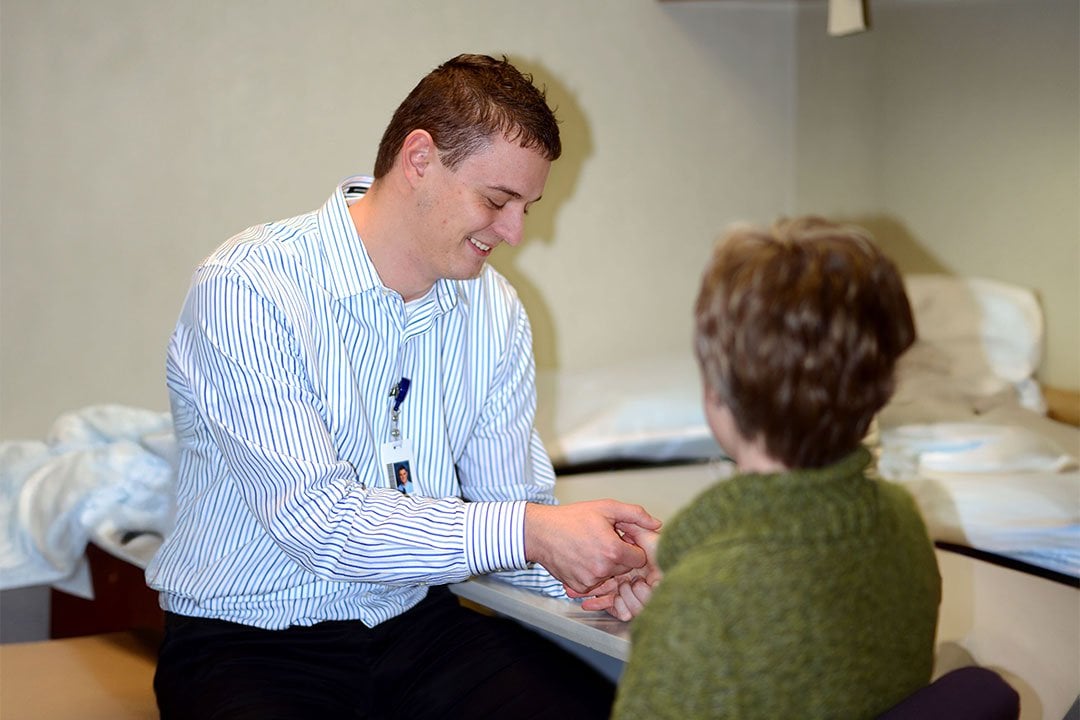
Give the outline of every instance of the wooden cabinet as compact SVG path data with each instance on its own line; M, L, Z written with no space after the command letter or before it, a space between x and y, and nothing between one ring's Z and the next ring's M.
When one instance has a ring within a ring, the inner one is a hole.
M157 592L146 586L143 570L106 552L95 545L89 544L86 552L89 562L95 598L90 600L55 590L51 590L50 638L63 638L130 630L162 631L163 627L163 611L159 608Z

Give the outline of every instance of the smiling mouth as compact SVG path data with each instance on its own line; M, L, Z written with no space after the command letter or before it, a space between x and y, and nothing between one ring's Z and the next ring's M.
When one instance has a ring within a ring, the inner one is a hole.
M475 238L470 236L468 239L471 244L483 253L488 253L492 250L492 246L485 244L481 242Z

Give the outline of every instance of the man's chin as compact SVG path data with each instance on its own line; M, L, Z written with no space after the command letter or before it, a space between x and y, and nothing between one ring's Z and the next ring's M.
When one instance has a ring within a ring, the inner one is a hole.
M483 260L478 263L472 268L465 267L461 268L457 268L452 276L448 276L448 279L459 280L470 280L478 278L482 273L487 261Z

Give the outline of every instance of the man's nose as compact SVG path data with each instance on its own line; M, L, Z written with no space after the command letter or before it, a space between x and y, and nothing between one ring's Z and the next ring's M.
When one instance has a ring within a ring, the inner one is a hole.
M497 220L494 226L495 231L503 241L512 246L516 246L520 244L523 236L523 230L525 215L522 209L514 208L508 205L501 211Z

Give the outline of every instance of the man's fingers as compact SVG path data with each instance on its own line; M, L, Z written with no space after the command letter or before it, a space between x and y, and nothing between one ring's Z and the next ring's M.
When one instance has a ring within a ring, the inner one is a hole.
M616 578L611 577L596 585L580 592L564 583L563 587L568 596L575 599L579 598L596 596L608 594L617 591L619 583Z
M617 566L613 571L613 575L617 575L622 574L631 570L643 567L647 561L647 557L644 551L636 545L619 540L619 545L615 548L615 556L612 560L613 564Z
M625 524L635 525L648 530L658 530L663 523L647 512L643 506L634 504L629 504L611 500L610 518L616 527ZM619 529L625 531L624 527Z
M575 590L568 584L564 582L563 585L564 592L571 598L576 599L589 596L585 593L579 593Z
M618 589L619 585L618 579L614 577L611 577L589 590L588 595L596 596L608 594L614 592Z

